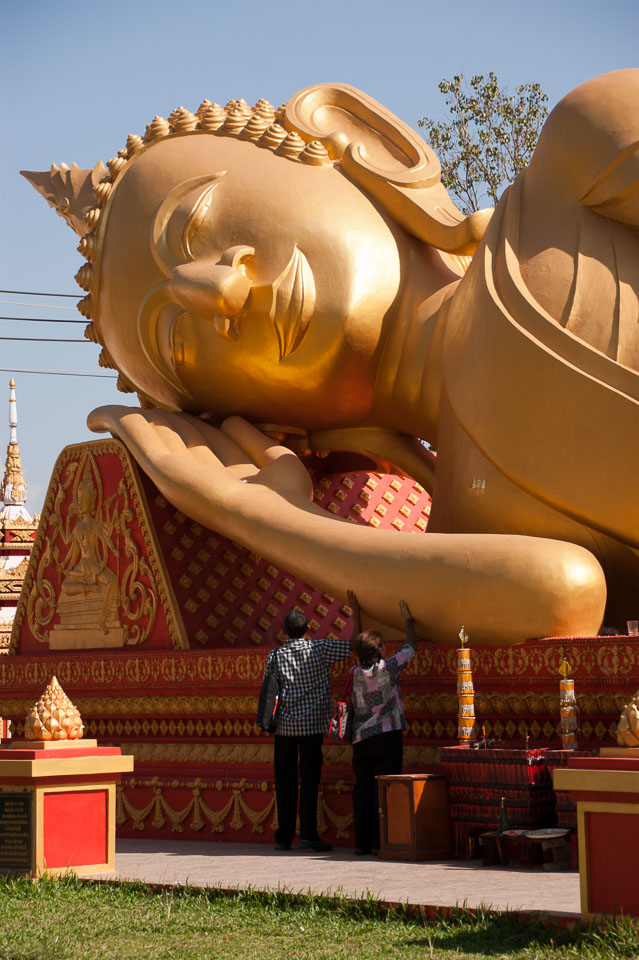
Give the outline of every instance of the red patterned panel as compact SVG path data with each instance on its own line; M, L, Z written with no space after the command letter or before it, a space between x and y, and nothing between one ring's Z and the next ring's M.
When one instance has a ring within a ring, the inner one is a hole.
M142 478L154 527L162 548L166 566L191 645L207 647L270 645L283 638L282 626L285 615L294 606L303 610L309 620L310 634L334 639L350 635L349 608L273 564L267 559L195 523L170 504L147 477ZM410 479L378 474L359 473L345 475L313 476L315 502L337 516L362 524L405 532L425 530L430 509L430 498L421 486Z

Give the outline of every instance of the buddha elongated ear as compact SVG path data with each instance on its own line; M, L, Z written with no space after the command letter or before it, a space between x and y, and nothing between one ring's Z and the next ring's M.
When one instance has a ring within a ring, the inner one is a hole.
M442 184L440 164L434 152L416 132L371 97L347 84L320 84L305 89L291 97L286 106L283 126L298 133L307 141L321 141L331 157L352 180L378 201L401 226L419 239L447 252L458 254L473 254L489 222L493 210L481 210L467 217L455 206Z

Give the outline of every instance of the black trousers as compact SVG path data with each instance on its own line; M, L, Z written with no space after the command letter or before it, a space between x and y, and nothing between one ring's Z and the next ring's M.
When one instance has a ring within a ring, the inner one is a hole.
M299 789L300 838L307 840L318 840L317 825L317 800L323 760L322 750L323 734L305 736L274 736L274 769L278 822L275 838L277 843L291 843L295 835L298 800L298 778Z
M379 734L357 742L353 744L352 763L356 781L353 792L353 809L355 840L355 847L365 850L380 849L380 837L376 775L402 774L403 753L402 730Z

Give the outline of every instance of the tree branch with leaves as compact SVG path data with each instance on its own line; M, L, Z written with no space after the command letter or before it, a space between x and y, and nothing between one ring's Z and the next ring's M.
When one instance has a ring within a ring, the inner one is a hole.
M506 87L501 87L495 74L491 72L487 76L475 75L468 84L461 73L439 83L439 90L444 96L451 119L440 121L421 118L417 124L425 129L428 141L440 159L443 183L464 213L468 215L489 203L496 204L501 193L529 163L543 124L548 114L548 98L537 82L516 86L513 94L509 94Z

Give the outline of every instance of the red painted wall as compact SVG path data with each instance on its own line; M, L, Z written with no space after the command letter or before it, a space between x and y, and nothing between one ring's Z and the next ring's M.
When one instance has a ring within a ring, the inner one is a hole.
M598 913L639 915L639 886L636 880L636 870L639 859L639 819L637 815L601 812L586 813L586 827L588 834L588 863L590 911Z
M43 849L46 866L50 869L105 863L107 859L107 827L108 799L106 790L74 791L54 793L45 793L43 800Z

